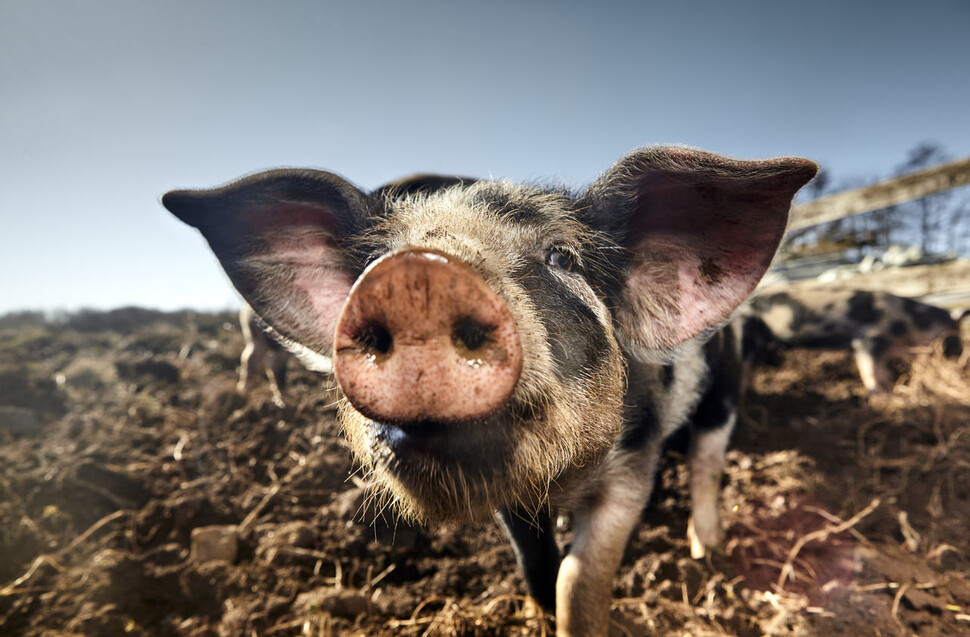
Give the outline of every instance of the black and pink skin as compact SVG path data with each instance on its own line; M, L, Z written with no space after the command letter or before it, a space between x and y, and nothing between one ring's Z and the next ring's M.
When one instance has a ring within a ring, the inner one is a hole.
M630 534L650 494L662 444L676 429L691 427L692 517L689 527L692 553L699 557L721 540L717 501L725 450L736 415L741 341L733 326L721 327L764 275L784 232L792 196L817 170L810 161L794 158L742 162L682 146L639 149L622 158L582 192L433 175L402 179L367 194L332 173L309 170L269 170L213 190L175 191L162 198L166 208L202 232L238 290L283 343L313 369L333 367L343 394L338 413L355 455L379 493L393 500L402 514L426 521L480 521L497 513L512 540L531 595L556 614L558 635L606 635L612 584ZM556 544L552 520L557 508L572 512L574 538L565 557Z
M912 348L939 343L946 358L958 358L963 351L959 322L968 315L964 310L949 311L920 301L883 292L851 289L793 288L788 290L761 294L754 296L738 315L745 325L744 362L744 386L750 386L753 370L757 365L777 363L780 352L793 348L844 350L853 353L864 387L870 395L892 391L893 379L890 363L893 359L904 359L910 356Z

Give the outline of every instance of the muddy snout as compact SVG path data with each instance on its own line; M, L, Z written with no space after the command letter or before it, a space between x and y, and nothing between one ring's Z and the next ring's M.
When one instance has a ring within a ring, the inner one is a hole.
M344 393L356 409L371 419L387 423L458 422L482 418L502 407L512 394L522 369L522 349L514 321L506 304L472 268L446 254L435 251L414 249L391 253L372 264L356 282L343 309L335 333L335 374Z

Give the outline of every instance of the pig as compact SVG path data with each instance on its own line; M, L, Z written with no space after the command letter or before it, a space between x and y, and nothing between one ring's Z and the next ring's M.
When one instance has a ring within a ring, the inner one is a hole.
M256 380L262 373L266 373L269 379L274 402L281 407L284 403L283 394L286 389L286 368L289 356L285 348L274 340L263 328L252 308L244 302L239 313L239 321L245 344L240 360L239 378L236 391L245 392L254 386Z
M741 312L746 325L745 342L743 346L745 385L749 385L752 368L759 364L777 362L782 351L794 347L852 351L864 386L869 395L891 392L893 383L889 361L906 357L912 348L940 342L944 356L957 359L963 352L959 323L966 313L960 310L951 312L922 302L884 292L847 289L817 289L793 289L754 296Z
M258 173L211 190L179 190L165 194L161 203L181 220L201 231L237 289L287 348L312 369L333 368L342 393L337 414L357 459L380 494L394 502L402 515L425 522L481 522L497 514L509 534L531 595L555 613L558 636L607 634L612 583L630 534L651 491L663 440L686 425L696 433L689 456L692 474L692 552L696 555L717 545L721 532L716 503L724 452L734 415L731 397L720 392L720 352L736 349L738 337L718 329L762 278L784 233L792 197L817 171L812 161L796 158L744 161L685 147L650 147L626 154L583 191L427 174L403 179L367 193L329 171L286 169ZM571 511L574 537L566 556L560 557L551 518L557 509Z

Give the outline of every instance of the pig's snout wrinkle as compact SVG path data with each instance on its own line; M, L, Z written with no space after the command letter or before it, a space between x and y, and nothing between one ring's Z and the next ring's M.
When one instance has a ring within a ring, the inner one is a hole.
M518 382L523 360L521 344L511 312L505 303L471 267L448 255L432 250L410 249L390 254L373 263L356 282L341 313L335 332L335 372L341 388L353 406L368 418L389 423L428 421L448 423L482 419L505 405Z

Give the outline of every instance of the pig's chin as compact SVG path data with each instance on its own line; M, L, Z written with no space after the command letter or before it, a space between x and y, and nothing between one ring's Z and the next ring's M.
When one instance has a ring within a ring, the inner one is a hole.
M427 420L401 423L387 423L369 419L358 413L345 414L344 425L356 454L370 474L371 480L392 499L403 516L426 522L482 521L493 515L494 511L512 501L529 500L528 493L537 489L519 487L528 482L515 461L516 445L509 409L502 409L492 415L476 421L457 423L442 423Z

